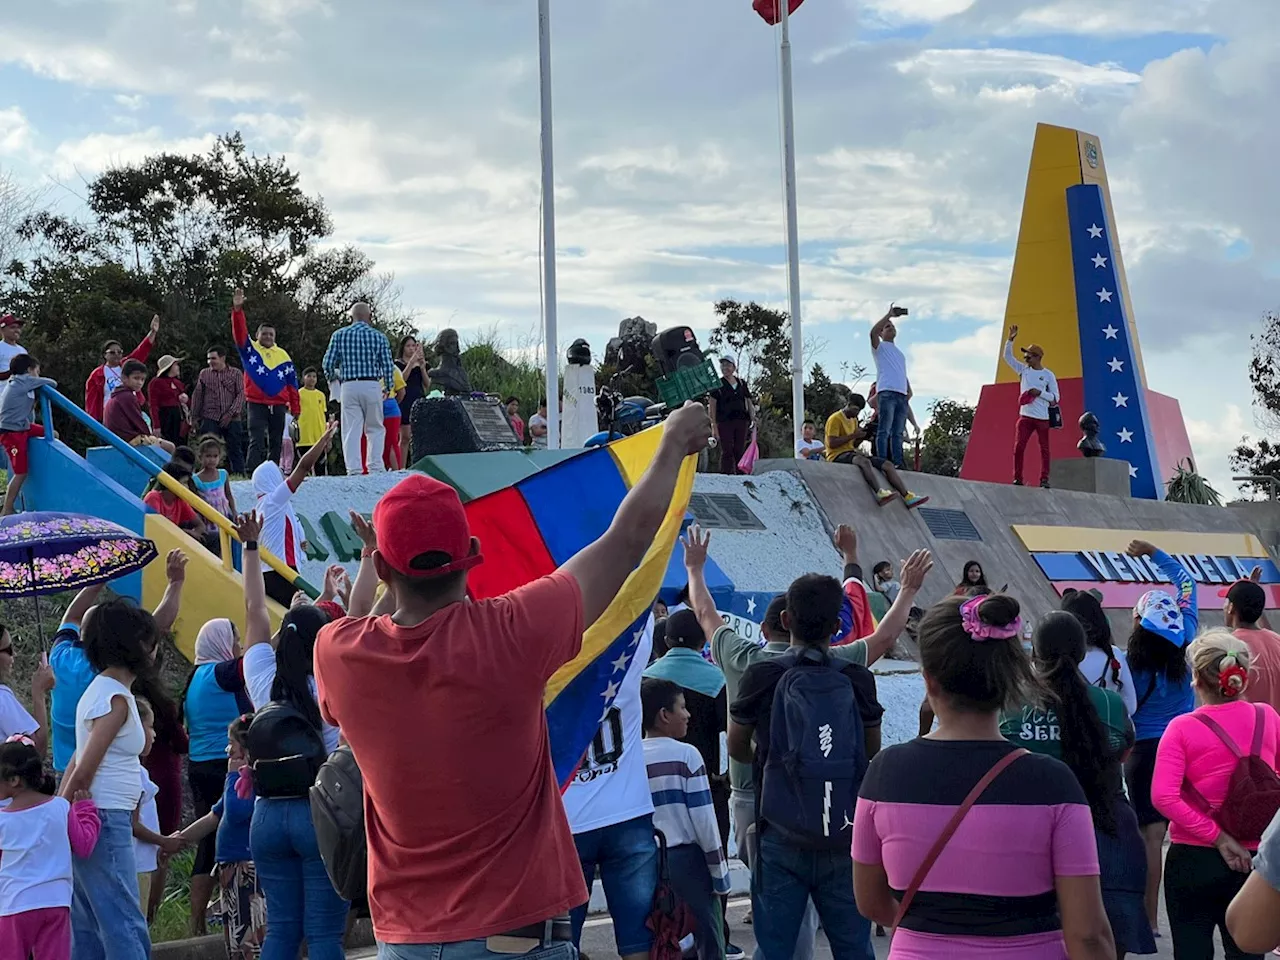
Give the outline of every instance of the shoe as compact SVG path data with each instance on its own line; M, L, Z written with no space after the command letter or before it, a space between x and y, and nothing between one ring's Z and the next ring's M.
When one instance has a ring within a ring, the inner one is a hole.
M875 924L875 937L882 938L886 936L886 931L884 927L879 924Z
M1050 489L1050 485L1048 480L1042 480L1039 485L1042 489Z
M748 911L745 916L742 922L746 925L753 925L753 910L749 907Z
M731 943L727 943L725 949L725 956L726 960L745 960L745 951L740 947Z
M1023 486L1024 484L1021 479L1013 479L1013 485L1018 486Z
M909 491L904 501L906 508L911 509L919 506L927 502L930 498L927 496L920 496Z
M882 506L896 498L897 494L892 490L881 488L875 492L878 507Z

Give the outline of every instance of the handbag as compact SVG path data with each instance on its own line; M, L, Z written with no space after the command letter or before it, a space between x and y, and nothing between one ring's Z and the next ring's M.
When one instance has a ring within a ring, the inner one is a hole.
M751 474L754 466L759 457L759 451L756 428L753 427L751 441L737 464L739 471L744 474Z
M1063 418L1060 406L1055 403L1048 406L1048 415L1049 427L1052 429L1059 429L1063 427Z
M974 786L957 809L917 869L901 901L893 924L895 928L899 926L924 881L963 820L976 802L999 775L1016 761L1030 752L1024 748L1019 748L1001 757Z

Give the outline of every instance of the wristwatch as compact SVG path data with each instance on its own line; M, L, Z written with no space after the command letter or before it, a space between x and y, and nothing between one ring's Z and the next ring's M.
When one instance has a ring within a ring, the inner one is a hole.
M243 543L243 548L247 550L258 550L258 540L250 540Z

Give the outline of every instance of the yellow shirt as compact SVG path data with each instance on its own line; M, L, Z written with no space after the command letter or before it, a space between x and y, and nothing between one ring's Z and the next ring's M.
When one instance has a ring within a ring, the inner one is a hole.
M321 390L303 387L299 390L300 414L298 418L299 438L299 446L309 447L318 443L325 429L326 417L326 402L325 395Z
M853 438L839 445L833 446L830 439L833 435L841 435L856 434L859 428L858 419L848 417L842 409L832 414L826 422L825 431L827 448L824 455L828 461L833 461L838 455L855 450L856 444Z

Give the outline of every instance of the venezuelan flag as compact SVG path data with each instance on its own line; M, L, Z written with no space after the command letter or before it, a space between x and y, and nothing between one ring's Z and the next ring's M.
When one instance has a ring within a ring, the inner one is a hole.
M486 560L468 574L469 591L475 600L495 597L549 573L605 533L628 490L640 479L653 457L663 429L659 426L577 456L465 505L472 533L480 539ZM645 626L679 535L693 487L696 457L686 458L668 512L649 550L600 619L587 627L579 656L556 673L546 687L545 704L554 764L559 783L566 784L571 780L618 689L611 680L617 663L633 650Z

